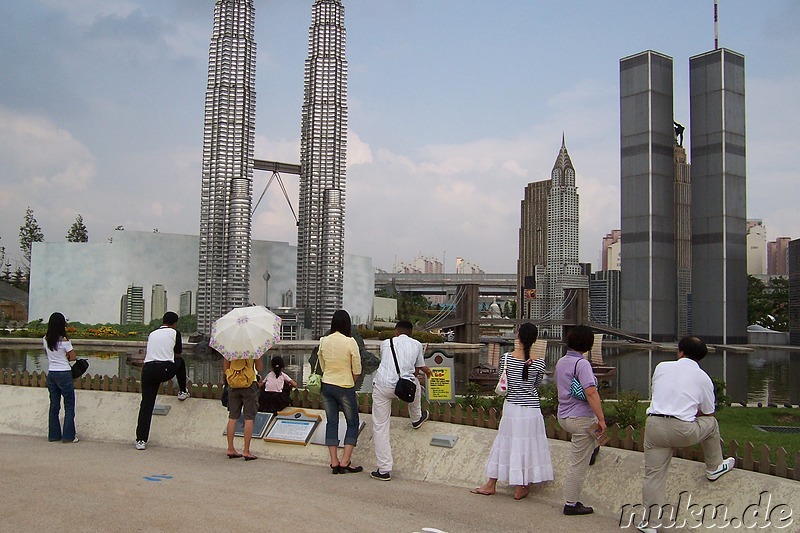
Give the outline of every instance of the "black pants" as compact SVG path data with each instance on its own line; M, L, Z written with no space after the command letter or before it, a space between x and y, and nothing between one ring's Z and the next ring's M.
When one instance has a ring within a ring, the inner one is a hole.
M168 361L152 361L144 364L142 371L141 387L142 395L136 431L136 441L148 441L152 415L160 384L177 377L179 387L181 391L187 391L187 382L185 362L182 358L176 356L174 362Z

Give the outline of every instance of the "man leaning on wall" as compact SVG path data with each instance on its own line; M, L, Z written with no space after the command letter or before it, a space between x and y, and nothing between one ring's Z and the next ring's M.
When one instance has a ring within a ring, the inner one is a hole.
M652 399L647 411L644 445L645 467L642 496L646 515L637 528L644 533L654 533L660 519L659 512L665 504L666 480L674 448L688 447L699 443L702 448L706 465L706 478L713 483L735 467L735 458L723 459L719 426L714 414L715 408L714 386L710 377L697 363L705 357L708 351L704 342L696 336L687 336L680 340L678 347L678 357L676 361L666 361L657 365L652 377Z

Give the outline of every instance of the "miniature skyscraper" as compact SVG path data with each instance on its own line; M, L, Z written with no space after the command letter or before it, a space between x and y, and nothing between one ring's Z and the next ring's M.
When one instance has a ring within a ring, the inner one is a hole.
M313 337L320 337L329 329L333 313L342 307L343 294L347 115L347 63L345 59L345 43L344 10L341 0L316 0L312 7L312 19L309 31L309 50L305 65L305 84L301 134L301 163L297 260L297 307L306 309L310 316Z
M744 55L722 48L690 58L690 90L692 187L692 332L710 343L734 344L747 342L746 200L745 87Z
M621 328L653 341L670 341L675 339L676 325L676 290L674 176L673 67L671 58L653 51L646 51L620 60L621 154L621 219L622 241L621 264Z
M579 262L579 198L575 184L575 172L562 135L562 145L551 173L550 187L547 199L547 251L546 266L536 266L536 279L537 297L533 306L535 319L559 321L563 319L565 308L572 303L565 301L565 289L588 289L588 277L582 274ZM540 327L551 337L561 338L562 327L558 325Z
M256 44L254 40L254 0L216 0L213 30L209 51L208 82L205 99L205 109L200 220L197 308L197 328L200 333L209 334L213 322L231 309L249 304L249 281L251 238L251 208L255 123L255 95Z

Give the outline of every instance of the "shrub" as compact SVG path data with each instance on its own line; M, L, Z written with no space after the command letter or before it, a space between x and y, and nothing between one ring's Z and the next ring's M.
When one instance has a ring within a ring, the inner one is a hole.
M729 403L730 399L726 394L726 385L725 381L712 377L712 382L714 386L715 404L716 410L720 410L724 408L725 405Z
M620 391L617 396L617 401L613 408L613 414L614 420L621 428L625 428L629 426L638 427L637 415L639 402L641 398L638 392L632 391Z
M538 393L539 395L541 412L544 417L551 415L556 415L558 410L558 392L555 383L548 383L538 387Z
M357 332L361 335L362 339L369 339L378 338L379 334L380 333L376 330L363 328L359 328Z
M493 395L481 395L481 387L479 384L470 382L467 386L466 394L456 399L458 400L455 401L465 407L471 406L474 409L481 407L488 409L493 407L499 411L502 407L505 397Z
M412 337L422 343L442 343L442 338L440 335L431 333L426 331L418 331L413 333Z

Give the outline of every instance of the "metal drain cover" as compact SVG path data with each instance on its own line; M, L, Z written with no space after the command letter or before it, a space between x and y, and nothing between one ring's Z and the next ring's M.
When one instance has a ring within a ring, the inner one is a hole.
M761 431L767 432L778 433L793 434L800 433L800 427L784 426L774 426L754 425L755 428Z

